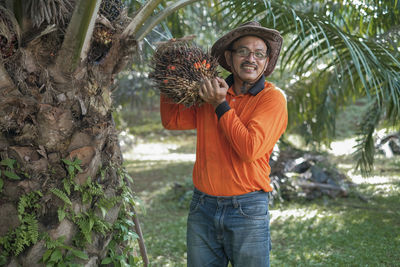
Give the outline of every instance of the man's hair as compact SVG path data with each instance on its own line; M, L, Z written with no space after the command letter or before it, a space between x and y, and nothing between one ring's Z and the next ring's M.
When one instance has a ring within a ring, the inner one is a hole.
M242 36L232 41L229 45L227 50L230 51L234 50L233 49L233 44L240 39L247 36L253 36L260 38L262 40L263 40L267 47L267 51L266 52L268 58L270 56L271 48L269 42L263 39L258 36L254 35L246 35L246 36Z

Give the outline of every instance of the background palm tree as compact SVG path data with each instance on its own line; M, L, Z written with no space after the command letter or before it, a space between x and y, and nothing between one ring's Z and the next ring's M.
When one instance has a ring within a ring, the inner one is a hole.
M43 266L74 266L78 264L95 267L101 263L119 266L137 262L133 249L136 235L132 228L133 209L134 199L129 185L130 179L122 167L122 159L114 123L111 115L112 107L111 92L115 89L114 78L125 66L137 50L138 45L155 25L177 9L195 1L191 0L179 0L162 9L157 9L162 0L128 1L133 12L129 18L124 5L120 0L51 0L47 1L35 0L0 0L0 191L0 264L7 266Z
M324 144L329 146L332 141L339 137L337 129L341 112L350 105L362 103L364 112L358 115L360 121L356 124L357 140L355 158L362 172L367 175L372 168L375 151L375 143L374 134L377 129L386 128L399 129L399 109L400 83L399 79L400 5L399 1L365 1L361 2L341 1L271 1L261 0L246 2L235 0L215 1L210 0L199 2L175 13L166 19L170 37L180 37L191 34L197 34L196 42L206 48L210 48L215 40L229 29L249 20L257 20L267 27L278 29L284 37L284 46L278 68L269 79L283 89L288 96L289 116L289 128L287 132L300 134L307 143L317 147ZM120 95L125 95L125 91L121 91Z
M281 55L280 70L271 77L288 95L289 117L289 131L299 133L309 142L329 144L335 137L335 127L339 111L360 98L365 98L367 108L363 119L358 128L357 150L355 154L359 167L366 173L372 169L374 151L374 131L382 127L390 127L399 128L400 114L400 48L400 1L292 1L288 0L274 1L259 0L246 2L231 0L221 2L219 13L228 14L225 18L231 27L248 20L257 20L267 27L278 29L284 37L284 47Z

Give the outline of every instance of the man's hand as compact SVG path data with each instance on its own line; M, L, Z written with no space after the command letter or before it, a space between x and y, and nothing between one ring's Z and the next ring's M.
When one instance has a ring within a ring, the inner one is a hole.
M226 100L226 94L229 88L227 84L224 79L217 77L211 80L207 79L206 78L203 82L200 87L199 96L206 102L211 104L215 108L220 104Z

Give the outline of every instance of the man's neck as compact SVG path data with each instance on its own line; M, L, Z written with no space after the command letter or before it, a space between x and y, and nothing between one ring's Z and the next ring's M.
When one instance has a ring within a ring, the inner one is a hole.
M245 82L239 79L235 78L234 79L233 89L236 95L244 94L255 84L252 82Z

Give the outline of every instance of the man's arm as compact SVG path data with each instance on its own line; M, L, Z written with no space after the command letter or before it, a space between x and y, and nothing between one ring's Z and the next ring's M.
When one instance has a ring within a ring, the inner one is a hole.
M256 160L272 150L278 140L285 130L287 125L287 116L286 100L282 93L276 89L272 89L259 105L255 109L249 122L245 126L237 115L234 109L229 110L223 114L218 123L218 126L227 138L237 154L245 161L250 162Z
M166 129L173 130L181 130L196 129L196 111L194 107L187 108L182 105L173 103L172 100L161 94L160 99L160 112L162 124Z
M286 104L286 100L282 93L274 88L269 89L268 94L264 95L262 99L253 112L251 119L245 126L237 115L234 109L231 109L226 101L226 94L228 87L224 80L218 78L213 80L206 80L201 87L200 94L203 100L213 105L216 110L217 115L219 119L218 126L230 143L237 154L245 161L251 162L263 156L270 151L271 151L280 137L286 129L288 117Z

